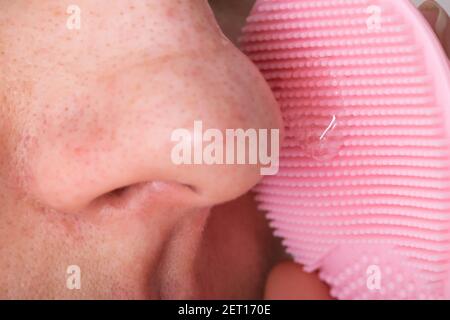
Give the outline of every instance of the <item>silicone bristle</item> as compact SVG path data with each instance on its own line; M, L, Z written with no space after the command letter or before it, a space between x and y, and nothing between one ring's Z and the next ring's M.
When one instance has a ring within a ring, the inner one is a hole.
M430 28L411 4L402 0L258 0L250 16L241 40L242 49L257 65L273 90L281 108L286 128L286 137L282 145L279 174L265 178L256 189L260 208L266 211L276 235L281 236L288 252L309 271L320 270L320 277L330 284L333 296L342 299L438 299L449 298L450 183L449 132L450 85L447 61ZM379 283L370 284L372 275L378 276Z

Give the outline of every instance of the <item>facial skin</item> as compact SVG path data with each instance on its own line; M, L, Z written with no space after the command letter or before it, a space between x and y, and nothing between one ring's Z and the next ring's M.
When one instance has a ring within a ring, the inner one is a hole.
M152 298L257 298L262 296L264 280L280 251L261 213L255 210L250 195L242 197L261 178L258 166L174 166L170 160L171 132L178 128L192 128L194 120L202 120L205 126L223 130L227 128L281 128L281 118L274 98L258 71L221 32L206 1L190 0L171 0L75 1L82 11L82 28L73 32L66 28L67 8L73 1L0 0L0 143L1 147L0 178L0 298ZM66 289L66 270L69 265L79 265L82 273L82 290ZM215 206L240 197L240 199L224 206Z
M249 190L261 178L258 166L173 166L170 160L170 133L176 128L192 128L194 120L202 120L209 128L282 128L280 114L269 88L255 68L233 44L254 0L210 0L211 5L222 29L231 41L222 34L206 0L76 0L82 11L82 28L73 32L66 28L67 7L75 1L55 0L0 0L0 298L91 299L261 298L265 292L266 298L328 298L327 287L292 263L282 263L269 272L284 257L278 240L273 238L262 213L257 211ZM81 266L82 290L66 289L67 269L69 265Z

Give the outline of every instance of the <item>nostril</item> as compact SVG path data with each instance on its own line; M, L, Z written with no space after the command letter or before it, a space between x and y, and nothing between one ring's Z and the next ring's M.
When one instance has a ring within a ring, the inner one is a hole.
M192 185L186 184L184 184L180 185L184 188L185 188L193 192L194 193L198 194L200 193L198 188Z
M185 199L189 199L198 195L197 188L191 185L159 181L146 181L115 188L110 191L105 192L95 198L90 202L89 207L99 209L103 208L122 209L128 209L136 206L143 208L155 205L155 203L182 201Z
M129 188L127 187L121 187L116 189L115 189L108 193L107 192L107 196L113 197L116 198L123 196L126 191Z
M112 190L101 195L96 198L91 202L91 206L99 208L101 207L124 208L129 202L130 194L134 192L131 190L134 189L135 185L130 185L128 186L120 187Z

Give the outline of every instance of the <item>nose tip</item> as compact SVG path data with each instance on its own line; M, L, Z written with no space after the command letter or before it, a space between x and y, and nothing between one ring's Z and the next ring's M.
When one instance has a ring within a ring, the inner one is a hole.
M181 128L190 133L185 141L177 140L184 143L187 139L189 150L193 152L191 161L174 166L174 143L170 144L171 150L170 172L174 172L178 180L192 186L199 193L205 204L210 205L227 201L238 197L254 186L261 178L264 171L263 166L269 166L274 164L262 164L259 157L262 150L273 156L278 156L273 149L278 148L280 135L283 126L277 103L271 91L259 72L235 47L230 45L224 51L211 56L211 61L205 60L187 82L196 83L195 93L191 92L185 94L196 96L198 104L194 106L190 105L187 110L187 118L175 122L179 127L173 127L172 135ZM244 148L245 158L240 163L238 159L239 147ZM212 159L205 159L210 153L213 146ZM255 157L257 162L251 160L251 152ZM197 149L199 139L201 147ZM238 141L246 134L245 139ZM251 138L255 138L252 145ZM273 135L277 130L278 135ZM185 96L187 102L189 98Z
M162 181L188 186L197 194L192 198L193 204L209 206L236 198L247 191L261 179L261 163L251 164L247 161L240 164L236 161L226 164L194 163L177 165L172 158L174 143L171 139L173 132L179 129L193 130L194 124L201 121L205 130L214 129L225 136L227 129L251 129L258 133L262 130L281 130L281 118L275 98L260 73L236 47L220 38L213 50L205 48L173 54L126 64L118 71L91 78L76 96L72 96L61 102L77 110L76 117L69 112L59 114L59 124L40 137L33 163L34 191L39 200L60 211L74 211L82 209L106 193L135 184L153 181Z

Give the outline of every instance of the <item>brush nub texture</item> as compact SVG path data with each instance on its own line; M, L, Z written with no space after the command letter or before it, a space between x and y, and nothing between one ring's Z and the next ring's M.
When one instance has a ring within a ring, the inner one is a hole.
M275 176L266 177L256 189L260 208L266 211L276 234L282 238L288 252L309 271L320 270L320 277L330 284L333 296L342 299L448 299L450 192L449 129L450 88L447 78L441 75L449 71L441 59L442 55L425 23L407 1L399 0L259 0L248 19L241 41L242 48L260 69L273 90L282 110L286 128L286 138L282 146L279 174Z

